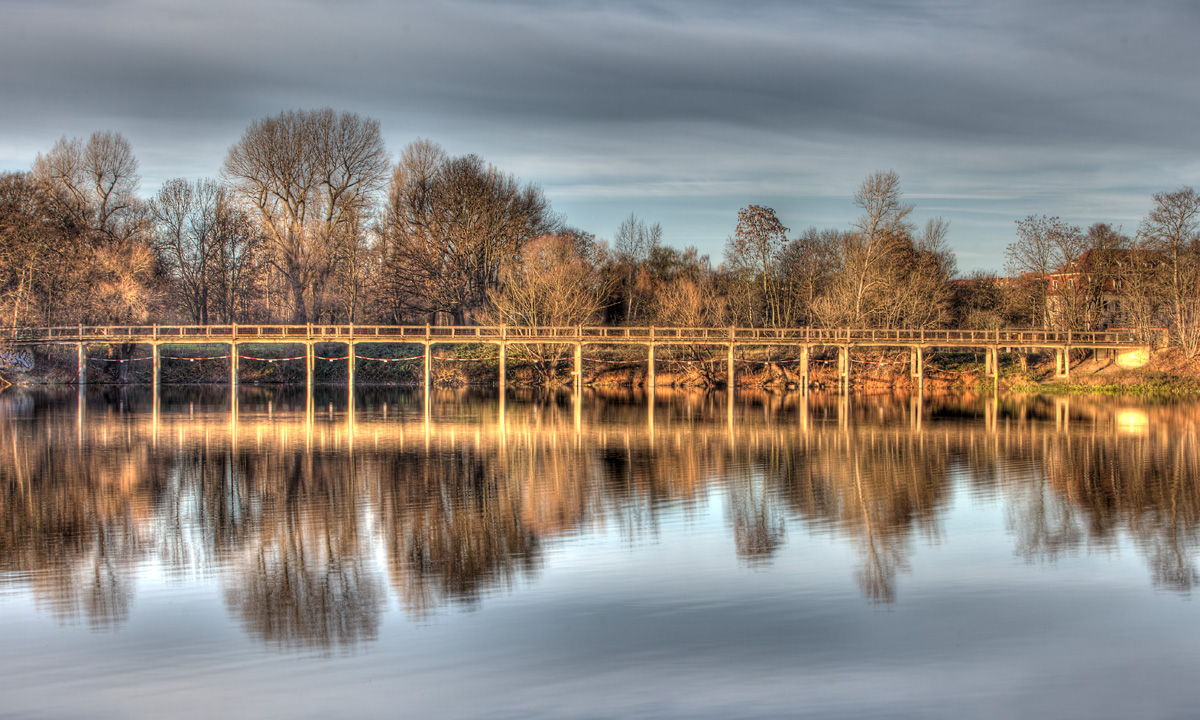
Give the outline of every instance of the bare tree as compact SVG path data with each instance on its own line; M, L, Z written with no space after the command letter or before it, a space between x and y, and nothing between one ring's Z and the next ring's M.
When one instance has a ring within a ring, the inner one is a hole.
M1116 277L1121 296L1122 318L1138 331L1143 341L1151 345L1160 334L1159 330L1168 322L1170 303L1166 296L1165 289L1168 285L1169 267L1164 257L1155 247L1154 242L1140 232L1129 241L1126 260L1118 269Z
M128 240L143 229L144 207L136 195L140 179L137 160L127 139L118 133L106 131L93 133L86 143L77 138L61 138L46 155L38 153L33 166L33 176L50 194L56 203L58 211L75 226L91 233L90 244Z
M61 138L46 155L39 154L35 160L32 175L52 205L52 211L64 233L64 241L78 246L82 260L76 265L63 268L62 272L75 274L77 294L70 300L81 312L83 320L99 322L145 322L160 300L159 278L160 263L148 239L146 205L136 195L139 182L138 163L127 140L118 133L96 132L87 140Z
M855 193L854 202L864 212L854 223L853 231L840 235L836 255L836 272L826 295L816 302L816 311L824 324L866 327L895 325L904 314L903 300L928 301L907 285L904 277L919 266L924 256L913 237L914 228L908 219L914 208L902 201L899 177L893 170L868 175Z
M291 319L295 322L307 322L321 317L323 295L347 244L359 241L364 219L371 213L376 198L385 183L389 160L377 120L327 108L313 111L289 111L253 122L240 140L229 149L222 171L242 200L256 211L267 241L271 262L287 282L290 291Z
M890 170L872 173L863 182L854 195L854 203L864 212L855 223L853 232L843 236L839 277L831 295L831 301L825 303L823 315L839 324L863 326L879 324L880 320L875 316L891 299L886 293L890 272L889 261L900 244L909 240L913 230L908 218L914 207L903 202L898 173Z
M986 330L995 330L1005 325L1004 306L1004 286L994 273L976 270L954 285L954 296L952 306L953 326L965 329Z
M195 324L208 324L213 320L226 323L246 318L250 298L254 296L262 250L262 235L247 213L235 206L225 187L215 180L201 180L194 183L178 178L167 181L150 204L154 225L154 241L174 286L174 300Z
M877 323L884 327L929 328L944 326L948 321L953 298L952 280L956 272L956 258L947 245L949 223L939 216L928 220L922 232L915 237L907 236L897 240L887 264L890 269L886 274L884 300L877 315L883 319Z
M659 223L648 225L632 213L619 225L613 240L613 249L616 254L616 260L621 266L623 283L622 292L625 302L625 322L633 322L637 316L639 308L639 301L645 293L639 293L638 277L660 244L662 237L662 229Z
M53 211L53 203L27 173L0 173L0 299L2 315L12 326L37 323L54 323L60 303L76 284L77 274L68 270L80 264L79 245L72 242Z
M834 229L820 230L811 226L804 233L788 242L780 253L778 266L781 300L781 325L811 325L817 322L816 307L818 300L825 295L832 282L837 263L837 250L842 244L841 232Z
M1185 186L1171 193L1157 193L1153 196L1154 206L1139 228L1139 237L1146 248L1161 254L1164 267L1165 292L1169 305L1170 329L1173 340L1181 345L1188 357L1194 357L1200 350L1200 197L1193 188Z
M601 308L601 299L608 291L601 284L597 254L599 250L592 236L577 231L545 235L525 243L517 257L505 262L501 270L502 285L488 293L493 305L490 319L501 324L516 326L571 326L595 322ZM563 358L569 347L561 344L522 344L514 346L514 353L535 361L535 371L546 381L552 380L557 362Z
M1018 240L1007 248L1009 274L1016 276L1026 300L1030 320L1039 327L1057 326L1066 329L1074 319L1073 303L1076 286L1071 283L1070 263L1084 251L1086 246L1082 232L1077 226L1069 225L1057 217L1029 216L1017 222Z
M780 297L776 276L779 257L787 241L788 228L782 225L773 209L756 204L739 210L736 233L728 239L725 246L725 260L730 271L737 280L742 296L741 304L746 313L745 320L752 325L760 323L774 325L780 321Z
M533 184L521 185L516 178L486 164L475 154L449 159L437 144L420 140L406 148L394 172L387 207L380 229L386 245L385 270L390 287L394 316L416 312L432 318L445 314L460 325L487 307L488 293L499 288L501 267L517 258L530 239L557 232L562 222L552 214L540 188Z

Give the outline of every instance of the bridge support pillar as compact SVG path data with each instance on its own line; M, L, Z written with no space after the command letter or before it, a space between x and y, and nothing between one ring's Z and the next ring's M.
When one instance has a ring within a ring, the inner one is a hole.
M800 372L800 386L803 391L807 392L810 382L809 378L810 374L810 360L809 362L810 348L807 344L801 347Z
M315 344L311 341L305 343L306 375L306 386L310 397L314 386L315 363Z
M910 377L919 381L923 381L923 349L919 346L915 346L910 349Z
M848 394L850 386L851 362L849 345L843 345L839 351L839 366L840 382L843 392Z
M655 374L655 346L652 342L648 347L648 360L646 385L647 389L654 389L656 381Z
M423 369L424 377L423 381L424 393L429 394L431 387L431 351L432 343L427 342L424 346L424 362Z
M581 390L583 385L582 353L583 343L580 342L575 344L574 357L574 385L577 390Z
M1069 348L1055 348L1055 377L1060 378L1069 379L1070 375L1070 367Z
M152 343L152 383L155 396L157 397L160 381L160 347L158 343Z
M498 378L499 388L503 403L503 396L506 386L506 353L507 345L504 341L499 344L499 373Z
M999 386L999 350L998 346L994 346L987 349L988 363L990 367L990 372L993 382L993 392L998 394Z
M732 392L736 385L735 370L735 345L730 343L727 350L727 388Z
M81 387L86 386L87 380L87 353L85 344L81 342L77 346L77 361L78 365L77 378L77 382Z
M352 396L355 384L356 364L356 350L354 341L347 341L348 367L348 388Z
M230 386L235 389L238 383L239 359L239 351L236 343L230 343Z

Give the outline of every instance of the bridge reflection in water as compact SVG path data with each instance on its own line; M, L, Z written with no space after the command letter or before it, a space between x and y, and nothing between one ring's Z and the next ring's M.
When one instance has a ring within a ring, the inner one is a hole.
M846 541L856 549L854 576L864 596L880 603L897 599L916 539L938 537L952 494L964 492L1002 502L1017 556L1048 560L1132 537L1156 587L1185 592L1194 586L1200 503L1196 408L1057 398L946 398L738 392L734 403L723 394L658 391L650 404L640 392L478 394L470 391L366 392L241 389L231 413L223 392L177 387L160 398L145 387L74 394L5 394L0 401L0 552L0 587L27 589L48 612L104 626L124 621L136 593L138 567L152 562L170 577L217 576L228 608L250 634L278 647L339 647L375 638L389 597L394 596L413 617L424 617L447 605L473 605L488 595L536 578L549 551L577 537L616 530L631 540L657 536L663 517L693 513L716 496L721 499L732 550L746 566L768 565L798 527Z

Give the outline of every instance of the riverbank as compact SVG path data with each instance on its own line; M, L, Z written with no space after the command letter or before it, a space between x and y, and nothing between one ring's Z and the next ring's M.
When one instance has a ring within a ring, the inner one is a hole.
M1030 365L1028 371L1013 371L1006 374L1002 365L1002 385L1011 391L1065 394L1094 394L1140 396L1183 396L1200 395L1200 357L1188 358L1177 347L1153 352L1145 366L1134 368L1123 368L1112 357L1089 357L1072 364L1069 379L1054 378L1053 358L1047 358L1036 365Z

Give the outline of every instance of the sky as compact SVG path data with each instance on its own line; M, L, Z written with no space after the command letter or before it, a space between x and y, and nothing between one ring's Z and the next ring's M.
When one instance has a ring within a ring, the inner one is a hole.
M1192 2L856 0L818 1L444 0L429 3L389 0L0 0L0 170L25 170L58 139L113 129L129 139L140 162L143 195L150 196L170 177L217 177L226 152L253 120L291 109L330 107L378 119L393 157L417 137L437 141L452 155L472 153L527 182L537 183L570 225L609 239L628 213L662 225L667 244L697 247L718 263L741 206L771 206L794 234L810 226L848 228L859 213L852 200L855 188L874 170L896 170L919 225L934 215L947 218L960 271L1003 270L1005 247L1015 240L1015 221L1032 214L1056 215L1083 227L1104 221L1134 232L1156 193L1199 184L1200 4Z

